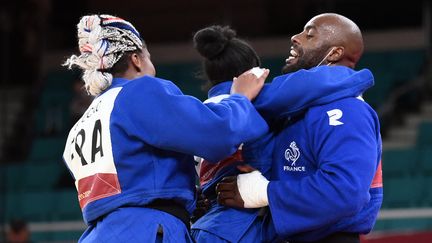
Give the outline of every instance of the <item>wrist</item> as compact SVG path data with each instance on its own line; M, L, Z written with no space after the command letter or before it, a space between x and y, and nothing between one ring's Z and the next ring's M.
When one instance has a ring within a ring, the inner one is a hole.
M267 189L269 182L259 171L254 171L252 172L238 175L237 180L237 184L239 192L244 202L244 208L258 208L268 206L268 202Z
M231 95L235 95L243 97L249 100L250 102L251 99L248 95L241 92L232 92Z

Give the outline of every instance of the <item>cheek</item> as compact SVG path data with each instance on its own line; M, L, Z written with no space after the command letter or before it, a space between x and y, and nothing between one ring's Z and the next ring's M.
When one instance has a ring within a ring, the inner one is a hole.
M156 71L153 65L151 66L152 70L151 71L153 76L156 76Z
M301 56L301 60L299 60L299 61L304 68L310 68L315 66L319 63L321 62L324 57L320 51L316 49L304 49L303 51L303 55Z
M305 59L310 60L322 58L321 52L319 47L313 47L311 48L307 48L303 49L303 55Z
M156 71L152 62L148 59L146 59L145 64L145 73L151 76L155 76L156 75Z
M301 58L303 62L307 62L312 59L313 59L316 54L316 52L312 49L307 48L303 48L302 51Z

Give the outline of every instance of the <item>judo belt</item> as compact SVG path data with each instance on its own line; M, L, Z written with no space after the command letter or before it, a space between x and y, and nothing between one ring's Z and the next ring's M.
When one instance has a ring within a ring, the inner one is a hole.
M172 215L181 220L185 225L188 230L190 230L190 215L188 211L184 208L184 206L177 202L173 200L165 199L157 199L146 205L147 209L148 208L159 210Z
M310 242L308 243L360 243L359 235L358 233L354 233L338 232L340 233L335 233L324 238L316 241ZM294 241L287 241L290 243L302 243L304 242Z

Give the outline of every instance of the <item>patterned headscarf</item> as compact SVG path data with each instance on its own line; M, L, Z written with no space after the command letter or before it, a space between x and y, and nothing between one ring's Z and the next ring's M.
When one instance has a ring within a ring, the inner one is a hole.
M112 75L106 71L113 67L116 62L122 57L125 52L139 50L143 49L144 45L139 33L131 23L115 16L107 15L91 15L82 17L77 26L78 32L78 44L80 52L80 56L73 55L66 61L64 65L70 68L75 64L84 70L83 78L87 91L92 95L97 95L102 91L111 85L112 79Z

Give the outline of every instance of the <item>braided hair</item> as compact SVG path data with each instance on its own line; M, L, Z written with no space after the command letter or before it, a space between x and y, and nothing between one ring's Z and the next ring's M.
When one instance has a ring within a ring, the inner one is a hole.
M78 32L78 43L80 55L73 55L67 59L63 65L70 69L75 65L83 70L83 78L87 92L91 95L96 96L110 86L113 78L111 70L120 59L127 53L137 51L141 51L145 48L145 44L139 33L131 23L115 16L107 15L90 15L82 17L77 26Z

